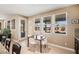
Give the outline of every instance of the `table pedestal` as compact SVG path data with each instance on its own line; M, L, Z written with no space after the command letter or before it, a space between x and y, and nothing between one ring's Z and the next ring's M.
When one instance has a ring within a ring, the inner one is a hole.
M29 38L28 36L27 43L27 47L29 47Z
M42 40L40 40L40 53L42 53Z

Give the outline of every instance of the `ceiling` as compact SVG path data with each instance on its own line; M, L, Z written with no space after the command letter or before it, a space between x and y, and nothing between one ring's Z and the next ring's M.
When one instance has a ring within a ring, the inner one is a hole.
M0 4L0 13L2 14L13 15L17 14L25 16L31 16L41 13L53 10L59 8L63 7L70 6L70 4Z

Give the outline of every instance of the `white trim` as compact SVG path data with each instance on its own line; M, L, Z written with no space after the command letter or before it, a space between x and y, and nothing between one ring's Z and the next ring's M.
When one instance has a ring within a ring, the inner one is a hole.
M75 50L70 48L64 47L59 45L48 43L48 45L53 46L60 48L67 50L74 52L75 52Z

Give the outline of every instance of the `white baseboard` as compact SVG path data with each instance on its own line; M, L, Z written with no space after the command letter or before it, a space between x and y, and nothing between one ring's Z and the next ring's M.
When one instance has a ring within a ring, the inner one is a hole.
M67 50L74 52L75 52L74 49L69 48L58 45L54 44L48 43L48 45L53 46L60 48Z

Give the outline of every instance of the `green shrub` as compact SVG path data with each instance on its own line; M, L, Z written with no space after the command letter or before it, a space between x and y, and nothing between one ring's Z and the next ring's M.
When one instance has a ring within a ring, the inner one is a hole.
M8 39L8 37L11 33L10 29L4 28L3 31L3 35L5 35Z

